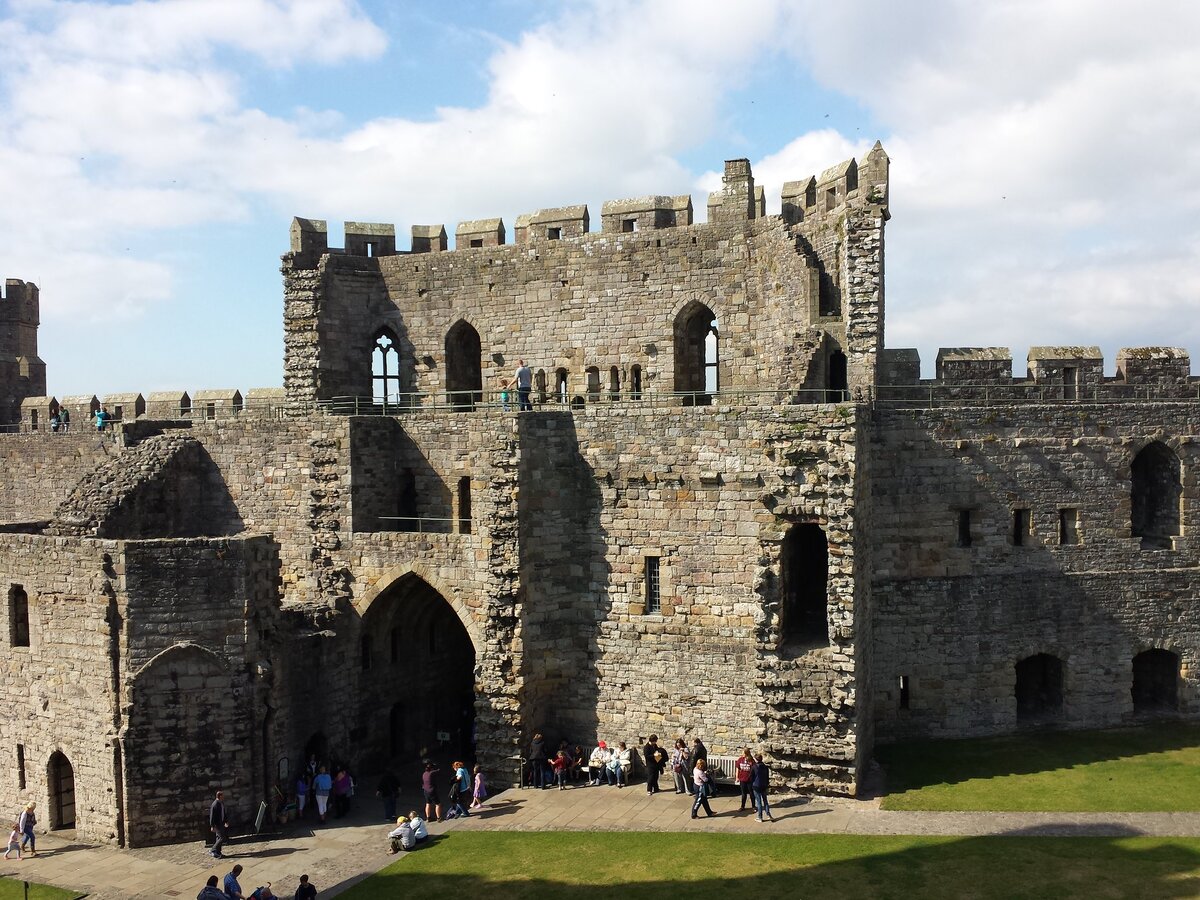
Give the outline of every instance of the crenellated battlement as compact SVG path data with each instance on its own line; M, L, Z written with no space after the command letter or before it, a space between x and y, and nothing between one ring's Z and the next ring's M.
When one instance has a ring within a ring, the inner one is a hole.
M847 203L868 203L882 206L885 219L888 193L888 158L878 142L861 164L853 158L826 169L820 176L786 183L781 193L783 220L790 225L844 213ZM373 257L412 253L435 253L449 250L447 232L443 224L412 225L410 250L397 248L395 225L383 223L345 222L345 248L329 248L327 221L297 217L292 221L290 249L296 268L311 268L326 253ZM618 234L686 227L696 225L691 195L652 195L603 202L600 234ZM766 189L755 183L748 159L726 161L722 189L708 195L708 224L743 223L766 217ZM511 234L515 245L529 245L558 240L571 240L591 235L591 215L586 204L536 210L516 216ZM506 245L507 231L502 217L460 221L455 229L455 250L490 248Z

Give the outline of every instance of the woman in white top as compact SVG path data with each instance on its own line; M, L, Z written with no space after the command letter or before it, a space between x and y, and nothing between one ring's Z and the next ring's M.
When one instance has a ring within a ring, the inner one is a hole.
M699 809L703 806L708 818L714 815L708 801L710 777L706 770L706 759L698 759L693 770L693 780L695 788L695 798L691 813L691 818L697 818Z

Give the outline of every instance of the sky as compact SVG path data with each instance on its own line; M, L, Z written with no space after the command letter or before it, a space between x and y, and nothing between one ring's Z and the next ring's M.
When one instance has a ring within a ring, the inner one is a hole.
M331 245L340 246L342 221L393 222L403 248L411 226L502 216L508 226L523 211L587 202L596 225L604 199L691 192L699 218L727 158L748 157L775 213L782 183L815 174L882 141L891 159L891 212L886 245L886 346L919 348L927 376L941 346L1009 346L1020 375L1030 345L1100 345L1111 374L1118 347L1166 345L1200 350L1200 4L1184 0L926 0L912 4L885 0L510 0L414 3L373 0L171 0L119 3L0 0L0 198L0 276L33 281L41 288L40 350L52 395L268 387L282 384L282 288L279 266L292 216L328 219Z

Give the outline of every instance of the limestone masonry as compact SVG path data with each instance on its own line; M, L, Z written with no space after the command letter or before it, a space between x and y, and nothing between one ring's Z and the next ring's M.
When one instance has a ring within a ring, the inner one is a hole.
M1034 347L1019 379L1008 348L949 348L938 353L936 379L922 380L916 350L884 350L884 230L888 217L888 158L878 143L868 155L784 186L781 215L769 216L747 160L731 160L700 224L688 197L655 196L604 203L597 232L584 205L521 214L510 231L499 217L458 223L453 251L444 225L414 226L410 251L399 250L392 225L346 222L344 249L329 248L325 222L295 218L283 263L284 388L49 398L36 347L38 288L9 279L0 309L0 402L19 426L0 437L0 556L7 641L0 726L2 808L38 799L49 827L75 826L83 838L130 846L202 836L204 807L220 785L242 822L314 752L339 754L364 775L427 756L475 758L502 786L535 730L580 742L701 735L714 755L761 747L790 787L854 795L878 741L1007 733L1023 727L1115 725L1158 716L1197 716L1197 448L1200 388L1181 349L1126 348L1108 379L1096 347ZM512 379L521 358L532 368L531 412L520 412ZM101 433L88 418L103 399L116 422ZM48 421L70 409L71 431L50 434Z

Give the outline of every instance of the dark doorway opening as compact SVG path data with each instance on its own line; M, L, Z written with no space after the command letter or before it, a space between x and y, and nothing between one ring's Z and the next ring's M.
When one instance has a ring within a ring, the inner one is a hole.
M482 399L481 342L478 332L465 320L460 320L448 332L445 340L447 401L454 408L460 410L473 410Z
M783 641L817 645L828 643L828 543L824 531L815 523L794 524L786 533L781 550L782 601L781 618Z
M1063 664L1059 658L1048 654L1038 654L1020 661L1015 665L1016 675L1015 696L1018 722L1033 724L1054 721L1061 718L1063 710Z
M841 350L834 350L829 354L827 366L827 402L839 402L848 398L848 379L847 358Z
M1162 649L1150 649L1138 654L1132 661L1133 679L1131 693L1135 712L1141 714L1155 714L1174 713L1178 711L1178 685L1180 662L1178 654Z
M362 620L363 635L378 635L392 645L386 664L381 660L361 679L359 720L367 724L359 766L369 770L401 769L427 757L474 759L475 681L475 650L469 634L453 608L440 593L421 578L410 574L398 580L375 600Z
M1173 545L1172 537L1180 534L1180 501L1182 490L1179 459L1172 449L1156 440L1143 448L1131 462L1131 535L1141 538L1141 549L1170 549Z
M62 753L57 751L50 756L48 768L48 777L50 797L50 828L54 830L74 828L76 819L75 804L75 789L73 768L67 757Z

